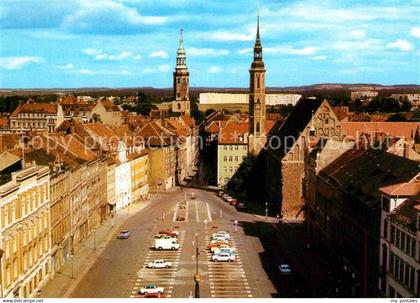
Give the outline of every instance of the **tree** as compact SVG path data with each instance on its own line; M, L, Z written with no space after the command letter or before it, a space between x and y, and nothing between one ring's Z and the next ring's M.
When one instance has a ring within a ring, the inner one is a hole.
M205 114L205 118L206 117L212 113L216 111L214 110L216 109L210 108L206 110L204 116Z
M406 122L407 120L407 118L403 115L399 113L398 113L391 115L387 120L387 122Z
M412 106L411 102L407 99L404 99L402 102L401 107L401 111L408 112L411 110Z

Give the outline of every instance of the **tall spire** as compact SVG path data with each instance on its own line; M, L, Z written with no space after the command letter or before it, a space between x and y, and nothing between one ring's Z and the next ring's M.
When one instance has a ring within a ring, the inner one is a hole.
M258 62L259 65L263 64L262 61L262 48L260 36L259 23L259 13L257 16L257 23L256 38L254 48L254 63Z
M260 42L259 26L259 13L257 16L257 29L256 38L256 42Z
M183 40L183 29L180 29L179 40L179 46L177 52L176 65L176 69L185 69L187 68L186 63L186 54L184 49Z

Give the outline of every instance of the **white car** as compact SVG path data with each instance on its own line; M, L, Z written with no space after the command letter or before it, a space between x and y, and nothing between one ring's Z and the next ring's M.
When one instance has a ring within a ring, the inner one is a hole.
M214 254L212 257L212 260L216 262L231 262L235 261L236 258L235 255L227 253L222 253L218 254Z
M229 242L228 241L228 240L225 236L221 235L214 235L216 236L212 236L212 241L218 242L219 241Z
M227 244L222 244L218 246L210 247L212 248L210 249L212 253L213 251L213 253L222 249L231 249L233 252L233 249Z
M217 254L226 253L233 255L235 255L235 253L234 249L233 249L229 247L227 248L220 248L213 251L213 254Z
M279 267L280 272L283 274L291 274L292 271L291 270L290 266L287 264L281 264Z
M143 287L138 291L138 293L143 295L144 294L163 294L164 292L164 288L162 287L157 287L157 285L153 283L150 283Z
M215 233L212 235L213 237L218 236L222 236L226 238L228 240L230 240L230 234L228 232L224 231L217 231L219 232Z
M170 268L172 267L172 263L167 261L161 260L154 260L153 262L149 262L147 265L148 268Z

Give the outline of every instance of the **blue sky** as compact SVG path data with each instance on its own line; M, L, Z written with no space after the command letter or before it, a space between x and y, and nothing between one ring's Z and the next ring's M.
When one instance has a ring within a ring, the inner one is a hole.
M255 37L256 13L261 15L261 32L268 86L288 86L330 82L349 83L420 84L420 0L348 1L273 1L253 1L237 0L233 1L151 0L1 0L0 5L0 88L104 87L135 87L140 86L171 87L179 29L184 28L184 37L192 86L230 87L248 87L248 71L252 58L251 50Z

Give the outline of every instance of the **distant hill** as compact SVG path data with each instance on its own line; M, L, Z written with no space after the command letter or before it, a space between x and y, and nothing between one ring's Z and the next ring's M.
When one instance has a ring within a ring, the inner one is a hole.
M83 87L85 88L65 88L43 89L0 89L0 96L22 95L26 96L31 95L64 94L88 95L93 96L113 96L134 95L137 91L142 91L155 94L156 96L163 97L170 96L173 92L172 88L137 87L129 88ZM298 93L307 95L312 93L317 94L324 92L339 91L343 93L355 90L376 90L380 92L388 94L395 93L420 93L420 85L411 84L399 85L391 85L369 84L362 83L356 84L325 83L323 84L316 84L303 86L285 87L268 87L266 92L273 93L280 92L294 93ZM206 92L221 92L244 93L248 91L248 88L223 88L201 87L191 87L190 91L191 97L197 97L199 93Z

